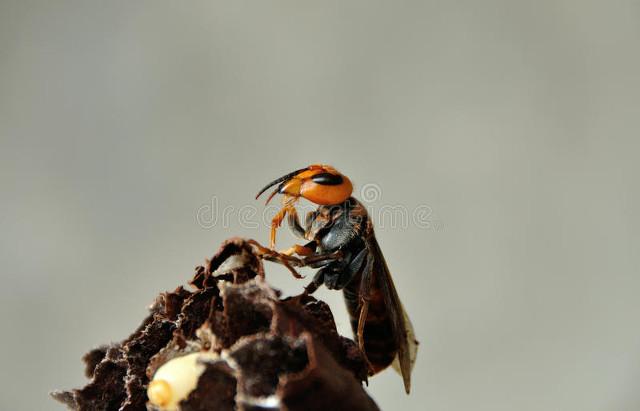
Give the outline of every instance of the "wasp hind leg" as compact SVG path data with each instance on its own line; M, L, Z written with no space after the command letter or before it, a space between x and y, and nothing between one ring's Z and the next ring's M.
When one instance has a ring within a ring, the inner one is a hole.
M370 297L371 289L374 277L373 272L373 259L370 253L363 270L359 292L360 304L360 309L356 336L358 345L361 352L368 367L370 376L375 373L374 368L368 358L365 350L364 329L368 315Z

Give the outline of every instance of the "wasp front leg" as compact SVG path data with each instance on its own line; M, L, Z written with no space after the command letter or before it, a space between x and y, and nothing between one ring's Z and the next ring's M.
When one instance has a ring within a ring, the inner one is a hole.
M281 254L290 255L296 254L299 256L312 256L315 252L317 243L314 240L304 245L295 244L287 249L280 251ZM295 207L293 207L288 212L287 219L289 227L296 236L302 239L306 239L305 235L306 231L301 225Z
M270 247L273 251L275 249L276 237L276 233L288 211L287 207L283 207L272 219L270 235Z
M297 215L294 205L298 197L286 196L283 199L283 206L279 212L273 217L271 225L270 240L270 248L275 250L276 237L276 233L277 229L281 226L282 222L287 215L288 214L293 214Z
M287 218L289 226L294 235L296 235L298 238L305 239L305 230L300 223L297 212L297 211L294 207L289 213Z
M300 279L305 277L301 275L293 268L294 265L299 267L305 264L299 259L295 257L283 254L276 251L263 246L254 240L248 240L248 243L253 246L256 254L259 257L266 260L279 263L286 267L290 271L294 277Z

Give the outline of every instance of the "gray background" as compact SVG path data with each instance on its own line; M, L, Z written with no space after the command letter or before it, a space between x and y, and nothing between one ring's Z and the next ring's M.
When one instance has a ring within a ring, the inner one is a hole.
M385 410L640 410L639 244L638 133L640 126L640 4L635 1L500 1L380 2L47 1L0 1L0 233L2 333L0 355L0 410L62 409L47 397L48 390L84 384L80 356L91 346L123 338L138 325L156 294L188 281L195 267L232 234L268 240L267 226L252 227L237 216L242 206L265 208L252 197L264 183L290 170L318 161L335 165L356 183L356 197L366 183L379 190L369 209L393 205L402 210L430 210L426 225L377 223L379 240L422 344L411 396L404 395L399 377L389 370L372 379L368 390ZM230 218L207 228L196 223L196 211L214 202L233 211ZM300 291L302 284L272 265L269 279L288 293ZM349 333L340 294L323 290L319 295L331 302L341 331ZM286 246L293 238L281 230L279 245Z

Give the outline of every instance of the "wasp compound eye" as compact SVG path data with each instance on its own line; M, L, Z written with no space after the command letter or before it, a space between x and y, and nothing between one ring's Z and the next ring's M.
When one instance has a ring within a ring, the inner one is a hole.
M342 184L343 180L342 176L330 173L320 173L315 175L311 178L313 182L318 184L325 185L338 185Z

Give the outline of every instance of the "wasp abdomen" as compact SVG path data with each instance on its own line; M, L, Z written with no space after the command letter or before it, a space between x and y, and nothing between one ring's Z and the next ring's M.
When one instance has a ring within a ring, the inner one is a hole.
M398 345L392 327L391 318L386 307L382 293L376 283L371 290L368 312L364 327L364 343L365 353L372 366L375 373L379 372L389 366L395 358L398 349ZM359 289L360 281L360 275L357 275L343 290L346 305L350 318L350 322L354 335L357 335L358 324L361 306Z

